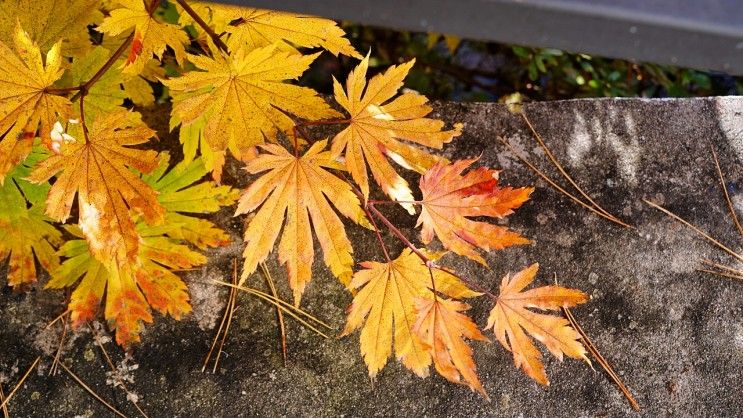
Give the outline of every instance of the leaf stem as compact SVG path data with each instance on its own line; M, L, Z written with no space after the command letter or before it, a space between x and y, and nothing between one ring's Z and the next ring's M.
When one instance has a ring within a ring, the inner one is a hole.
M85 95L90 89L111 67L115 62L123 53L132 41L134 37L135 32L133 31L113 54L109 58L98 71L94 74L92 78L76 88L78 90L76 94L71 97L69 101L73 101Z
M214 31L185 0L176 0L177 2L192 19L208 34L216 46L222 51L227 54L231 53L230 52L228 46L222 40L219 35L214 32Z

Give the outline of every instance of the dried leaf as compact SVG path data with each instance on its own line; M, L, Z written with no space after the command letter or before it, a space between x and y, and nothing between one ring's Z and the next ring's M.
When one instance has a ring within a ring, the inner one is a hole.
M541 358L541 354L528 337L527 333L544 344L555 357L562 361L563 354L573 358L587 360L584 347L580 342L580 334L572 328L566 318L529 311L529 307L547 310L558 310L571 307L589 300L588 296L580 291L557 286L545 286L523 291L525 287L532 283L538 270L538 264L534 264L512 276L506 275L502 281L497 302L490 314L486 329L492 329L500 343L513 354L515 365L536 381L545 385L549 384Z
M402 141L408 141L428 147L439 149L461 133L462 124L455 124L454 129L443 132L444 121L425 118L432 110L427 104L427 97L411 92L405 93L392 100L415 60L396 66L390 67L387 71L372 78L367 85L366 76L369 60L368 55L348 77L345 92L338 81L334 79L335 100L350 114L350 126L335 136L332 145L332 153L338 157L345 151L346 166L355 181L360 187L365 198L369 197L369 184L366 166L368 164L376 181L387 195L398 201L404 201L403 206L412 214L416 213L411 203L414 199L408 183L398 174L388 161L388 157L404 167L421 173L443 159Z
M323 150L328 141L318 141L302 157L296 157L279 145L269 144L261 146L265 152L248 162L246 169L253 174L266 172L246 189L239 201L236 215L250 213L260 207L245 231L244 266L240 282L244 283L271 251L285 220L284 230L279 246L279 261L287 267L290 287L293 291L295 304L299 304L304 288L311 278L311 269L314 259L313 228L323 250L325 263L336 277L346 284L351 281L353 261L352 254L353 250L343 224L329 202L342 214L357 223L367 225L367 220L356 196L348 184L331 173L326 169L342 169L341 165L331 157L330 153Z
M361 327L360 343L361 351L372 378L384 367L392 353L393 337L396 357L409 369L421 377L427 376L431 360L430 350L412 330L416 320L415 299L431 295L431 278L433 277L436 289L440 293L459 298L480 296L480 294L469 289L454 275L439 269L430 270L417 255L406 248L397 259L385 263L373 262L360 263L363 269L355 273L349 287L354 290L359 289L348 312L347 323L343 334L347 335ZM441 254L426 252L430 260L437 260Z
M486 265L485 261L476 249L492 250L514 245L531 243L528 239L504 227L469 219L467 217L489 217L502 218L510 214L527 200L534 189L529 187L522 188L498 187L498 171L480 167L462 174L476 159L460 160L450 164L441 162L429 170L420 180L420 188L422 192L422 210L417 222L417 226L423 225L421 233L422 241L427 244L432 241L434 233L445 247L460 255L465 256Z

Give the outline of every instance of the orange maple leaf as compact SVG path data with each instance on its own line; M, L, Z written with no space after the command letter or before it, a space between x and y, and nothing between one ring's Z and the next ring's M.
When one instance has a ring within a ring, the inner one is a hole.
M524 332L525 331L544 344L554 356L561 360L564 354L570 357L587 361L585 347L579 342L580 334L572 328L565 318L529 311L528 307L551 310L570 307L588 301L589 297L581 291L557 286L544 286L521 292L525 287L532 283L538 270L539 264L534 264L512 276L507 275L503 278L496 304L491 311L486 329L492 329L500 343L513 354L514 362L517 368L521 368L531 378L544 385L549 384L541 358L541 354Z
M155 135L154 131L141 124L132 112L121 110L99 118L89 127L88 141L81 131L74 135L75 141L64 144L59 155L54 155L38 164L28 179L36 183L43 183L53 176L57 176L46 202L46 213L50 218L64 222L69 216L74 199L77 192L81 227L95 257L105 264L112 259L121 266L136 260L139 240L129 208L142 214L147 222L152 224L162 222L165 211L158 201L156 192L139 178L130 168L143 172L149 172L157 166L157 153L128 147L146 142Z
M530 187L520 188L498 187L498 171L480 167L461 175L476 159L456 161L450 164L442 162L430 169L419 179L423 198L421 202L422 210L417 222L417 226L423 225L421 233L422 241L428 245L435 234L446 248L486 265L484 258L477 252L476 248L487 250L499 249L516 244L530 244L529 240L503 227L484 222L468 219L468 217L489 217L502 218L510 214L527 200L534 189Z
M338 81L334 79L335 100L350 114L349 126L334 137L331 152L337 156L344 152L346 166L365 197L369 196L369 184L366 165L368 164L376 181L387 195L401 202L412 215L416 212L410 202L414 199L408 183L398 174L388 161L388 157L404 167L421 173L443 159L402 141L407 141L438 149L461 133L462 124L456 124L452 130L442 130L445 122L424 117L432 111L425 96L409 92L391 100L398 90L415 60L390 68L384 73L373 77L367 84L366 77L369 60L369 55L348 75L345 92Z
M248 162L246 168L252 174L267 172L246 189L239 202L235 215L251 213L261 206L245 231L244 267L240 281L241 285L271 251L286 217L283 235L279 245L279 261L288 268L290 286L293 290L295 304L299 304L302 293L311 276L311 269L314 258L314 248L311 229L313 228L323 250L325 262L333 274L346 284L351 281L353 261L352 254L353 250L342 223L328 201L332 202L338 211L356 223L368 226L364 213L350 185L331 173L327 169L343 170L342 166L324 149L328 141L317 141L302 157L296 157L277 144L261 145L264 152Z
M461 313L469 309L469 305L458 301L439 297L433 298L418 298L415 303L417 319L413 330L430 349L434 364L437 371L448 380L454 383L464 384L489 399L477 375L475 362L472 357L472 351L463 338L488 342L489 341L479 330L477 326L468 316Z

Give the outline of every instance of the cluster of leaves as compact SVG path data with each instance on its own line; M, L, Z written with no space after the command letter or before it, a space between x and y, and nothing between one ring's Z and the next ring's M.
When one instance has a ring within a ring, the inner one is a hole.
M116 332L117 343L127 346L138 341L144 324L153 321L152 310L178 319L191 310L187 288L176 272L204 264L204 249L228 244L230 236L202 216L238 202L235 214L251 214L244 236L244 262L240 284L244 284L278 244L278 259L285 267L296 306L310 280L317 238L327 267L355 295L344 333L361 329L361 351L373 377L384 367L394 348L396 357L416 374L426 376L431 365L448 380L466 384L486 396L466 340L488 340L468 314L465 299L486 295L495 303L486 326L513 355L515 364L540 383L547 383L541 356L527 335L533 336L558 357L586 358L578 335L563 318L526 309L553 310L586 302L586 294L554 285L523 291L535 279L536 265L504 279L498 296L437 263L443 254L415 246L376 208L379 203L398 203L418 219L422 245L437 239L447 250L487 266L483 252L531 242L517 233L485 220L506 217L528 200L533 188L501 187L496 170L475 166L476 160L449 161L433 152L460 135L464 126L431 119L426 97L414 92L398 92L415 61L395 65L367 81L370 57L361 57L332 20L270 11L179 0L176 6L159 0L65 1L29 3L18 0L4 3L5 15L16 17L14 22L0 21L0 180L0 256L10 259L8 284L21 291L37 281L35 258L51 275L46 288L74 288L67 306L76 327L102 314ZM144 108L154 103L153 85L162 84L172 99L171 127L178 126L185 159L177 163L147 147L156 134L131 107ZM317 48L361 60L343 84L334 79L334 107L314 90L294 84L318 56ZM354 273L353 247L340 216L376 233L385 261L365 263ZM240 197L230 186L219 185L227 158L241 160L254 179ZM384 246L378 221L408 247L394 260ZM335 137L318 141L306 133L314 125L341 125ZM420 200L392 163L419 174ZM369 200L375 185L390 201Z

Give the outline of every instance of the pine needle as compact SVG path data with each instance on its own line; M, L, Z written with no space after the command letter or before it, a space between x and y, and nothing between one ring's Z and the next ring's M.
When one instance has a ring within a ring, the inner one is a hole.
M707 269L699 268L701 269L696 269L697 271L702 272L708 273L719 276L729 278L740 280L743 280L743 275L740 274L728 273L729 272Z
M743 261L743 255L735 252L699 228L685 220L679 216L659 205L645 199L643 199L644 202L688 227L722 250L741 261Z
M2 410L4 418L8 418L10 417L9 412L7 406L4 402L5 398L4 392L2 388L2 384L0 381L0 400L3 404Z
M296 307L289 303L259 290L253 288L236 285L229 283L222 282L215 280L210 281L214 284L235 288L258 297L282 309L282 311L296 320L306 327L325 338L329 338L328 336L302 317L305 317L328 329L332 329L332 327L315 317L301 309Z
M592 206L584 202L560 186L542 172L524 157L520 155L510 143L503 137L499 137L499 139L511 152L513 154L539 176L553 187L576 203L599 216L618 224L628 228L635 228L627 224L622 221L611 216L608 216Z
M115 414L123 418L127 418L126 415L119 411L93 391L85 382L76 375L67 367L60 361L59 365L82 387L97 400L100 402Z
M24 374L16 385L2 402L0 406L5 411L6 406L19 388L20 388L33 370L38 364L41 358L42 357L37 357L30 367Z
M700 261L704 264L706 264L721 270L726 271L731 274L732 274L743 277L743 270L741 270L731 267L714 262L704 259Z
M225 306L225 310L216 334L202 366L201 373L205 372L212 355L219 341L220 336L227 321L230 311L229 307L231 302L235 296L233 295L237 292L237 288L231 287L229 293L227 302Z
M54 357L53 362L50 368L49 376L56 375L58 371L57 365L59 361L63 348L66 337L67 331L67 322L63 316L61 320L62 322L62 335L61 333L59 344Z
M287 348L286 331L284 319L282 310L277 307L277 314L280 327L281 339L281 345L284 363L285 367L287 364ZM260 266L263 274L268 284L270 289L273 296L278 299L278 293L271 275L265 263L261 261Z
M640 407L637 401L610 364L601 354L587 335L577 322L571 311L567 308L562 308L563 313L567 318L573 328L580 334L585 346L591 354L601 366L611 379L617 386L635 411L640 411Z
M715 163L720 182L728 207L731 216L737 229L741 236L743 236L743 227L740 222L733 205L731 199L727 190L725 179L714 146L710 145L711 152Z
M213 373L216 373L223 349L226 340L228 335L229 331L236 307L237 291L231 292L230 297L228 301L228 309L229 313L227 317L227 322L224 330L219 348L214 362L213 369ZM232 284L237 286L237 260L233 260L233 267Z
M619 221L620 220L604 209L589 196L573 179L567 172L548 147L541 136L534 127L524 111L520 112L520 113L535 138L550 160L564 178L596 209L615 221Z

